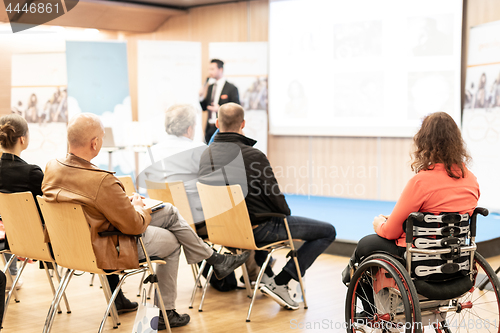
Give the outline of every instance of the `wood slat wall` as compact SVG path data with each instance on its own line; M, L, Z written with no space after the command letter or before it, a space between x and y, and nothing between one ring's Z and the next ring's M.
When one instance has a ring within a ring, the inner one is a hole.
M268 144L268 154L283 190L290 193L337 196L366 199L396 200L412 173L409 168L411 139L405 138L312 137L270 136ZM127 39L128 45L130 87L134 120L137 120L137 41L142 39L151 40L169 40L198 41L202 43L202 75L200 83L205 79L208 66L208 46L210 42L231 42L268 41L268 0L259 0L200 7L192 9L185 14L171 18L153 33L135 34L120 32L114 37L111 33L109 38ZM469 28L475 25L500 20L500 0L465 0L464 43L464 50L466 50ZM12 47L3 45L0 40L0 114L8 113L10 109L10 55ZM465 73L466 55L464 55L463 76Z

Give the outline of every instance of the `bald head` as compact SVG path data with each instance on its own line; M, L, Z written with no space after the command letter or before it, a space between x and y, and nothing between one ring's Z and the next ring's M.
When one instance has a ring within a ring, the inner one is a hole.
M104 132L104 128L102 123L98 116L94 114L88 113L81 113L71 118L68 124L67 133L68 142L70 150L79 149L84 149L92 147L92 142L98 139L102 139Z
M239 105L235 103L226 103L219 108L218 115L218 125L220 132L234 132L238 133L243 128L242 126L244 123L244 109Z

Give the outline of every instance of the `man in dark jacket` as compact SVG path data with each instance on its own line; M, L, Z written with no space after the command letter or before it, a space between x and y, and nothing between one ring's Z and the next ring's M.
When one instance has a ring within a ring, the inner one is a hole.
M292 237L296 239L301 239L306 241L297 252L297 256L302 276L314 261L334 240L336 235L335 228L329 223L322 222L303 217L292 216L284 196L281 192L269 161L263 152L253 147L256 141L242 135L245 124L243 107L234 103L229 103L220 107L216 125L220 132L215 137L214 142L202 155L200 163L199 181L204 183L217 185L238 184L242 187L255 238L256 244L265 244L288 239L285 226L282 219L276 218L257 218L255 214L264 213L280 213L286 215ZM283 306L290 309L298 309L298 304L290 297L288 283L291 279L298 280L294 260L289 260L281 272L275 277L270 266L266 269L261 290ZM257 251L255 258L256 262L261 266L265 259L267 252Z

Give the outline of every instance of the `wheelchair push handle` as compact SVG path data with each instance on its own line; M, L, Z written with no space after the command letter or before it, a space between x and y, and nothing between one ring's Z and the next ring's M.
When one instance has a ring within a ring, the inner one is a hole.
M489 212L488 209L480 207L476 207L472 215L471 220L470 229L471 233L471 237L475 237L476 235L476 231L477 227L476 225L477 215L479 214L483 216L488 216Z

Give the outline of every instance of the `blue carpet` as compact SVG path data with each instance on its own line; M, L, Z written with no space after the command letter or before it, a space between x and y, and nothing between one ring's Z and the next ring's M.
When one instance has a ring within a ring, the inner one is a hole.
M338 198L314 196L292 195L288 194L285 196L293 215L308 217L322 221L328 222L335 226L338 239L353 241L357 241L366 235L374 233L372 225L373 218L380 214L389 215L397 202L387 201L365 200ZM496 214L491 214L487 217L478 216L478 228L476 242L479 242L500 237L500 215Z

